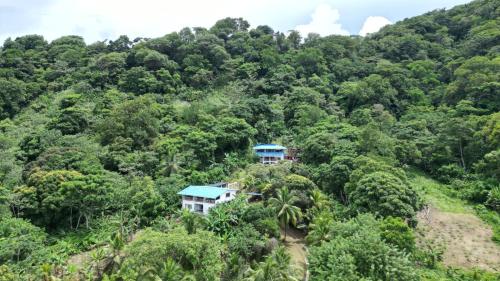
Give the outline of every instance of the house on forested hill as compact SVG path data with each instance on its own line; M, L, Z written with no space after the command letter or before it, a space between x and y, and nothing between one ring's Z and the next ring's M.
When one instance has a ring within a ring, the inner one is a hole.
M260 163L265 164L275 164L282 160L286 159L285 158L287 148L283 146L275 144L259 144L255 146L254 145L253 149L255 153L259 156L260 162Z
M237 189L224 188L215 186L189 186L184 189L177 194L182 195L182 207L194 212L206 215L210 209L220 203L231 201L235 198L238 191Z

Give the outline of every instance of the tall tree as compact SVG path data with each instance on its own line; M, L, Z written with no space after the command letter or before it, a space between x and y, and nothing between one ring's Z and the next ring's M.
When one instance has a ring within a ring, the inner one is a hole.
M298 197L289 191L288 187L282 187L281 189L277 190L276 197L270 198L268 203L275 208L277 215L278 219L280 220L281 224L284 229L284 241L287 237L287 229L289 224L295 226L300 219L302 215L300 208L294 205L298 201Z

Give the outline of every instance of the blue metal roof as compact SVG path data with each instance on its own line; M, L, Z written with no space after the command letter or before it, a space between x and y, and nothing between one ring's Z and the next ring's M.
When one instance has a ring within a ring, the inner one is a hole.
M207 198L211 199L215 199L221 195L229 191L231 191L230 189L222 188L211 186L189 186L176 194L180 195L193 196Z
M254 150L259 149L273 149L284 150L287 148L285 147L280 145L274 144L259 144L253 147Z

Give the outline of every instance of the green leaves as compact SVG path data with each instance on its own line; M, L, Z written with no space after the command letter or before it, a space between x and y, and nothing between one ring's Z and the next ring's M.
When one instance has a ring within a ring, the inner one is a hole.
M41 229L22 219L16 218L2 218L0 221L0 262L3 263L18 262L27 258L34 252L44 247L46 235Z
M415 272L411 263L408 259L406 255L386 244L382 239L377 226L378 222L371 215L361 215L357 218L346 222L340 222L336 223L331 232L331 240L310 248L309 264L310 276L310 280L388 280L398 280L402 281L413 280L420 280Z
M283 187L277 191L276 197L270 198L268 203L275 209L278 218L284 228L285 236L286 241L286 230L289 224L295 226L302 216L300 208L294 205L298 201L298 197L289 191L288 187Z
M353 212L370 212L380 217L394 216L404 218L413 218L420 206L420 201L415 191L397 177L386 172L374 172L363 176L347 194L350 202L350 207Z

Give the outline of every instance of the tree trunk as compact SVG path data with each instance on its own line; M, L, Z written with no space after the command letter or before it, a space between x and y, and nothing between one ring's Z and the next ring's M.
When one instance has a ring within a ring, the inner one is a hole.
M284 241L286 241L287 235L287 224L285 224L284 231Z
M78 218L77 223L76 229L78 229L80 224L80 222L82 215L80 214Z
M73 209L71 206L70 211L70 228L73 229Z
M459 146L461 161L462 166L464 171L466 171L466 167L463 154L462 140L460 138L459 142Z

